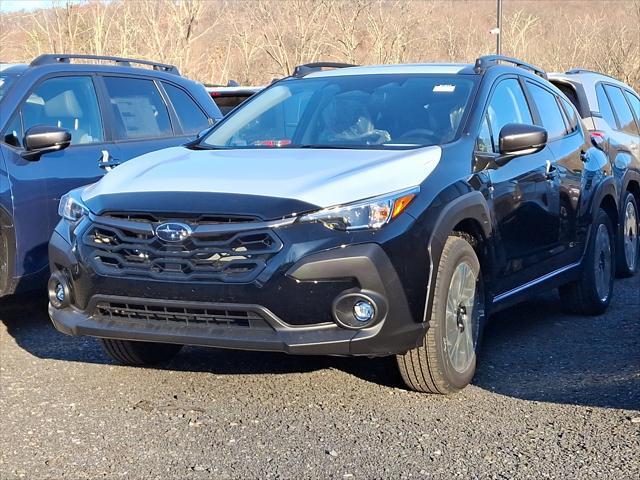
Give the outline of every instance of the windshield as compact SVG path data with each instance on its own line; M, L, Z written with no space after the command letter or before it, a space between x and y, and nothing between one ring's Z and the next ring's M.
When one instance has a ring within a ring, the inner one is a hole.
M14 74L8 75L10 74L0 72L0 100L2 100L5 94L16 79L19 76Z
M475 83L473 78L450 75L361 75L285 80L269 88L250 100L223 121L200 143L199 147L224 148L410 148L447 143L455 139Z

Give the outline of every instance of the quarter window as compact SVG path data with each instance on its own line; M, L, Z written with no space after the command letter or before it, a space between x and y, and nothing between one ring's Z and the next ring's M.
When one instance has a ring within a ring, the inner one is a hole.
M548 140L552 141L566 135L566 125L555 95L549 91L531 82L527 82L528 87L531 94L536 105L542 121L542 126L548 131Z
M489 125L488 117L485 116L481 126L481 129L477 140L476 149L478 152L487 153L494 152L494 148L492 142L491 131Z
M630 108L621 89L612 85L605 85L605 89L608 95L619 122L620 130L626 133L634 135L638 135L638 130L635 124L634 118Z
M104 79L115 123L114 128L114 136L118 139L130 139L153 138L168 136L172 136L173 134L167 108L154 82L150 80L120 77L105 77Z
M35 125L56 126L70 131L73 145L82 144L99 143L104 141L101 117L93 82L91 77L72 77L67 76L48 79L37 86L21 107L24 132Z
M596 86L596 92L599 110L602 117L609 126L614 129L617 129L617 124L611 105L602 85L601 83Z
M512 123L527 124L532 125L533 123L530 111L525 97L519 82L515 79L507 79L500 82L495 89L487 111L487 115L491 126L494 145L499 145L499 134L501 129L507 124Z
M163 82L165 90L175 110L182 128L184 134L198 133L210 125L210 120L202 111L199 107L185 91L171 84Z
M16 113L11 121L7 127L3 136L3 141L6 143L15 147L21 147L23 137L21 121L19 113Z

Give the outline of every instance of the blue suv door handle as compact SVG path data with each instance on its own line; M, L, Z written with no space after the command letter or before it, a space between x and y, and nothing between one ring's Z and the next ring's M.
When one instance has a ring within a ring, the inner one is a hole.
M557 169L550 160L547 160L546 162L545 175L547 179L548 180L552 180L556 178L558 174L558 170Z
M99 167L105 169L103 170L109 171L122 163L110 155L109 151L105 150L102 150L102 155L99 161Z

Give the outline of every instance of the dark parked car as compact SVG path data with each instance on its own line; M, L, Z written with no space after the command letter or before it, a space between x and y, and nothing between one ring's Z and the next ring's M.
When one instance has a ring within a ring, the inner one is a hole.
M61 196L73 188L95 182L109 169L136 156L161 148L178 145L194 139L198 133L223 116L202 85L182 77L173 66L131 59L75 55L42 55L28 64L1 64L0 72L0 296L12 293L17 289L46 284L48 268L47 247L52 232L59 219L57 212ZM134 63L152 68L133 68ZM70 63L77 59L88 63Z
M581 69L573 69L563 74L559 73L550 74L549 79L573 102L595 141L608 153L618 185L618 190L621 196L619 203L621 220L619 227L617 250L617 271L620 277L630 276L638 272L640 261L640 239L638 235L640 218L638 207L640 203L640 188L632 180L640 171L640 96L629 86L609 76L595 72Z
M157 362L173 356L183 344L310 354L379 356L394 355L407 386L423 392L450 393L465 387L474 376L478 346L487 316L543 290L559 287L567 309L588 314L603 313L611 299L614 274L615 230L619 220L617 185L605 154L593 146L572 105L540 69L511 58L491 56L479 58L474 64L394 65L334 69L302 68L253 97L192 144L147 154L113 171L94 185L71 192L60 204L62 219L51 240L50 314L56 328L67 334L101 336L104 347L118 361L137 365ZM640 174L631 180L639 186Z
M226 86L207 86L206 89L218 106L223 114L226 115L249 98L263 89L263 86L241 86L230 82L230 84Z

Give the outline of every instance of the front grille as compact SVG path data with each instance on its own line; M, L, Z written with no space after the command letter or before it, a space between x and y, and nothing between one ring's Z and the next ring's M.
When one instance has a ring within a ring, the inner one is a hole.
M198 215L186 216L182 215L178 216L184 221L188 222L191 226L200 225L243 223L257 222L259 219L255 217L238 215ZM118 212L109 212L101 215L102 218L108 218L149 223L161 223L175 220L176 216L169 214Z
M241 283L253 281L264 269L269 259L282 249L282 242L270 228L230 232L227 227L217 231L207 230L206 234L193 235L179 243L165 243L154 235L155 222L127 219L97 220L87 228L82 238L83 249L82 254L99 274L115 276L124 276L176 281L199 281ZM199 226L188 222L195 232Z
M92 317L99 321L112 320L133 323L145 323L151 326L161 324L165 325L198 327L199 326L214 326L268 329L272 328L258 312L241 307L235 308L229 306L171 305L170 301L165 304L147 304L137 301L126 302L98 301L95 306Z

